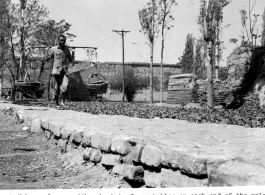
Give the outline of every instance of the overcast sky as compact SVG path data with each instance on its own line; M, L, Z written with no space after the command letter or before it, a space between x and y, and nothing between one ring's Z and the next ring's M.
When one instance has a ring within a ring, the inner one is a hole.
M147 0L56 0L40 0L40 3L47 7L51 18L57 21L64 19L72 25L70 32L78 36L73 42L69 43L70 45L81 46L98 47L98 61L103 62L109 61L114 62L122 62L122 40L120 35L111 30L125 30L130 32L125 35L125 62L149 62L149 49L143 34L139 32L141 28L137 11L143 7ZM178 62L178 58L182 55L185 47L185 40L188 33L192 33L197 39L200 35L199 28L196 21L199 13L199 0L177 0L178 4L171 11L175 19L172 23L175 26L167 34L165 43L164 62L174 64ZM224 29L222 38L226 48L224 51L222 65L226 65L227 56L234 50L235 44L229 43L229 39L234 38L240 39L241 31L241 22L239 10L245 7L247 10L249 0L232 0L231 4L224 8L224 20L223 24L230 24L230 26ZM265 7L265 0L257 0L252 13L262 15ZM154 62L160 63L160 56L161 42L158 38L155 45ZM76 59L81 60L87 59L84 49L76 49ZM260 33L262 20L260 16L256 25ZM16 4L20 0L11 0ZM255 1L250 0L252 6ZM256 40L259 44L260 39Z

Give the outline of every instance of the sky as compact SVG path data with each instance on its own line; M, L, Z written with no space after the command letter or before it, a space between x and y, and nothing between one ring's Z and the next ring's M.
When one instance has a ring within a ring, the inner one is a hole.
M125 62L150 62L149 58L150 54L145 36L140 32L141 28L138 15L138 10L144 7L148 0L57 0L40 0L40 4L44 5L50 13L49 17L57 21L64 19L72 25L69 32L77 36L73 41L68 44L72 46L78 46L97 47L97 61L101 62L122 62L122 39L120 35L112 30L121 30L130 31L124 36L125 54ZM196 21L199 14L200 0L176 0L178 5L171 9L171 13L176 19L170 23L175 26L168 32L165 39L164 59L164 63L175 64L179 62L179 57L181 57L185 48L185 41L188 33L193 34L195 38L199 38L200 34L199 27ZM250 1L251 7L255 3L252 13L262 15L265 7L265 0L232 0L230 4L224 8L224 18L223 25L231 25L225 29L224 27L222 38L225 48L222 59L221 66L226 66L226 60L236 46L235 44L229 42L230 38L239 38L238 45L241 39L240 36L242 34L241 21L239 10L244 8L248 10ZM156 39L154 53L154 63L160 63L161 57L161 39L160 36ZM88 60L85 49L76 49L76 60ZM260 16L256 25L260 34L261 29L262 20ZM18 3L20 0L10 0L14 3ZM91 61L96 61L95 55ZM260 39L256 41L259 43Z

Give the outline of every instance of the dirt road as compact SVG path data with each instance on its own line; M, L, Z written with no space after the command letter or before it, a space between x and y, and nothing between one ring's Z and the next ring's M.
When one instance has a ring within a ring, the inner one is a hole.
M127 183L117 176L114 175L103 167L98 165L91 164L82 164L82 161L75 160L72 154L79 151L75 149L71 152L63 155L59 153L54 145L46 140L45 136L38 134L33 134L22 130L23 126L16 123L13 117L0 112L0 189L55 189L62 188L60 189L101 188L113 187L117 188L131 187ZM68 164L65 164L67 158ZM68 158L72 156L72 160Z

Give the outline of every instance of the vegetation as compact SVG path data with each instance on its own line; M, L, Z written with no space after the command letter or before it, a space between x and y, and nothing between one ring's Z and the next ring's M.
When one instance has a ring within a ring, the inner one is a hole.
M265 46L265 8L264 11L262 15L262 21L263 19L262 25L261 40L261 46Z
M29 68L29 59L31 59L33 53L41 58L44 54L37 53L29 49L33 46L53 46L56 42L59 33L67 33L67 37L73 38L76 36L67 32L70 30L71 25L63 20L57 23L55 21L48 18L49 11L43 6L39 5L39 0L28 0L26 3L25 9L22 10L20 4L14 4L7 0L1 0L1 5L2 7L0 12L1 20L0 30L1 34L1 42L0 46L1 64L9 70L11 81L12 93L12 97L14 100L14 95L16 90L14 84L15 80L23 80L25 73ZM41 64L37 59L36 66L40 66Z
M249 1L248 11L244 9L240 10L239 11L241 15L242 33L242 40L241 45L244 46L249 46L252 48L252 52L256 46L256 41L259 36L258 35L258 31L255 27L259 16L258 14L253 14L252 13L254 5L255 7L256 0L253 5L251 5L250 0ZM252 15L255 17L253 18L252 19ZM246 37L245 35L246 32ZM254 40L255 38L255 42ZM256 30L256 33L255 31Z
M162 37L161 44L161 63L160 82L160 103L164 102L163 101L163 59L165 40L165 35L166 35L168 30L170 30L173 26L174 25L169 25L172 20L174 20L174 18L170 13L171 8L175 5L177 5L176 0L159 0L159 13L160 17L161 33Z
M188 34L186 38L185 48L183 54L180 58L180 61L182 69L182 73L193 73L193 69L194 55L194 45L195 39L193 35L192 34Z
M219 37L218 39L221 26L220 23L222 22L223 14L223 8L230 3L226 0L220 1L222 0L201 0L200 3L200 13L198 21L198 23L200 26L201 31L205 45L206 50L205 61L207 68L207 83L208 81L207 98L208 106L212 108L213 108L214 103L213 101L214 99L213 94L214 96L213 87L213 70L215 65L216 59L216 44L218 43Z
M128 102L132 102L134 99L137 92L138 91L142 89L147 88L149 83L147 82L145 77L140 77L137 75L136 74L133 68L127 66L126 68L125 66L125 71L124 90L124 94ZM110 86L110 89L115 90L121 92L123 92L123 75L122 71L119 71L118 73L111 78L109 82Z
M150 103L153 103L153 59L154 45L155 39L158 35L159 31L159 28L158 30L160 20L159 19L159 14L157 2L156 0L151 0L151 2L146 5L147 6L140 10L139 9L138 15L139 13L139 18L142 29L143 34L145 35L148 41L149 46L150 50Z
M198 108L178 107L164 107L156 106L146 103L138 103L116 102L75 102L67 103L65 109L69 109L81 112L84 112L94 114L121 115L132 117L144 118L149 119L157 117L162 118L185 120L192 122L199 123L215 123L222 124L239 125L247 127L265 127L265 111L259 107L257 98L253 96L249 96L246 100L245 104L241 108L233 110L217 109L209 109L205 107ZM22 104L30 106L43 106L41 107L51 106L48 101L30 102L25 102ZM221 84L220 87L224 87Z
M195 49L195 53L194 62L193 71L197 78L200 79L205 79L204 76L204 72L203 55L202 51L203 49L203 41L202 39L198 39L196 42Z

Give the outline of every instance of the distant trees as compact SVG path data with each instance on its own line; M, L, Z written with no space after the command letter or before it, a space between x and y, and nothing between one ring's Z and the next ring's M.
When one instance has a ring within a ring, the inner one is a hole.
M195 74L197 78L203 79L205 75L204 74L204 69L205 71L204 64L204 52L205 54L204 47L204 42L202 38L196 39L195 38L192 34L188 34L186 38L185 48L183 52L183 55L179 58L179 62L181 66L182 72L183 73L191 73Z
M185 48L183 54L180 58L180 62L182 71L182 73L193 73L193 69L194 55L194 47L195 39L193 35L192 34L188 34L186 38Z
M196 39L195 51L194 64L193 68L193 72L196 76L198 78L202 79L204 76L204 72L203 55L203 41L202 39L198 39L197 41Z

